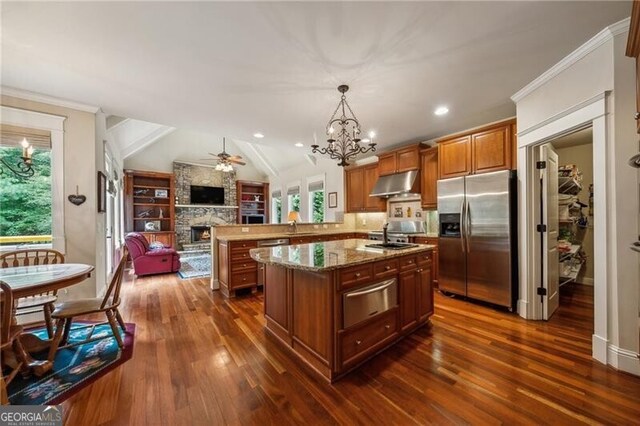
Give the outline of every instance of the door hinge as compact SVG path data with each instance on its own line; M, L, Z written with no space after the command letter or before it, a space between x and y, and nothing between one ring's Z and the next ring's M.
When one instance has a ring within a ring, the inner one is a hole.
M539 169L546 169L546 161L537 161L536 164L536 168Z
M544 224L538 224L536 228L537 230L537 232L544 233L542 232L547 232L547 226Z
M548 295L547 294L547 289L542 287L538 287L537 290L537 295L544 296Z

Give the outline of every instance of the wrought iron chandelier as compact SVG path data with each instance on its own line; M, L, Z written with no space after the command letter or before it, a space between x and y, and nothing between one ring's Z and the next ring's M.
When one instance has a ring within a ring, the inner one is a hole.
M373 141L374 133L369 134L369 140L364 139L360 139L361 128L359 123L353 112L347 102L345 94L349 89L349 85L340 85L337 90L342 94L341 99L337 107L326 126L326 134L330 137L327 139L328 147L321 148L316 144L311 145L313 153L318 153L324 155L329 155L330 158L340 160L338 165L344 167L349 165L348 160L357 155L371 151L374 152L376 143ZM369 145L367 146L360 146L361 141ZM340 111L340 117L336 116Z
M0 162L3 167L0 167L0 176L4 174L5 168L12 172L16 176L20 178L29 178L35 175L35 171L32 167L32 157L34 149L32 145L31 146L25 138L21 141L22 153L21 160L15 164L11 164L3 158L0 158Z

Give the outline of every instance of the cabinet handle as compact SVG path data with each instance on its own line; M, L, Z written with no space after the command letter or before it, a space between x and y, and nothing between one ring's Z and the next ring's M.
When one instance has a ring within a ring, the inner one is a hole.
M388 325L385 325L385 329L389 330L390 329L390 325L386 324Z
M247 257L249 255L245 254L244 253L243 257Z
M409 260L408 263L411 264L414 262L411 260Z
M242 281L246 281L246 277L242 279Z
M385 270L390 270L391 268L388 264L386 267L385 265Z
M634 119L638 120L639 118L640 120L640 112L636 112L634 115Z
M357 278L359 278L361 275L361 273L356 273L355 276Z
M246 264L243 264L243 267L246 267Z
M361 340L356 340L356 345L359 345L363 342Z

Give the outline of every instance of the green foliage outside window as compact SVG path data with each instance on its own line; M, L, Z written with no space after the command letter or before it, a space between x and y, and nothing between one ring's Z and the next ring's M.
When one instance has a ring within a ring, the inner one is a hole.
M311 193L312 205L312 219L314 223L322 223L324 220L324 191L316 191Z
M47 235L52 235L52 215L51 170L51 152L40 149L36 149L33 154L33 167L35 171L35 176L28 178L19 178L6 168L0 178L0 236ZM22 148L18 147L0 147L0 157L10 164L16 164L21 161Z
M275 204L275 208L276 222L274 223L282 223L282 203L281 198L274 198Z
M300 194L293 194L295 195L290 195L289 198L290 211L295 211L300 212Z

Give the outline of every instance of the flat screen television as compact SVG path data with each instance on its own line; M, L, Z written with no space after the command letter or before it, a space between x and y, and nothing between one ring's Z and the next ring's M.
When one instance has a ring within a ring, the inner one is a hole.
M190 185L191 204L214 205L224 205L224 188L220 187L210 187L206 186Z

